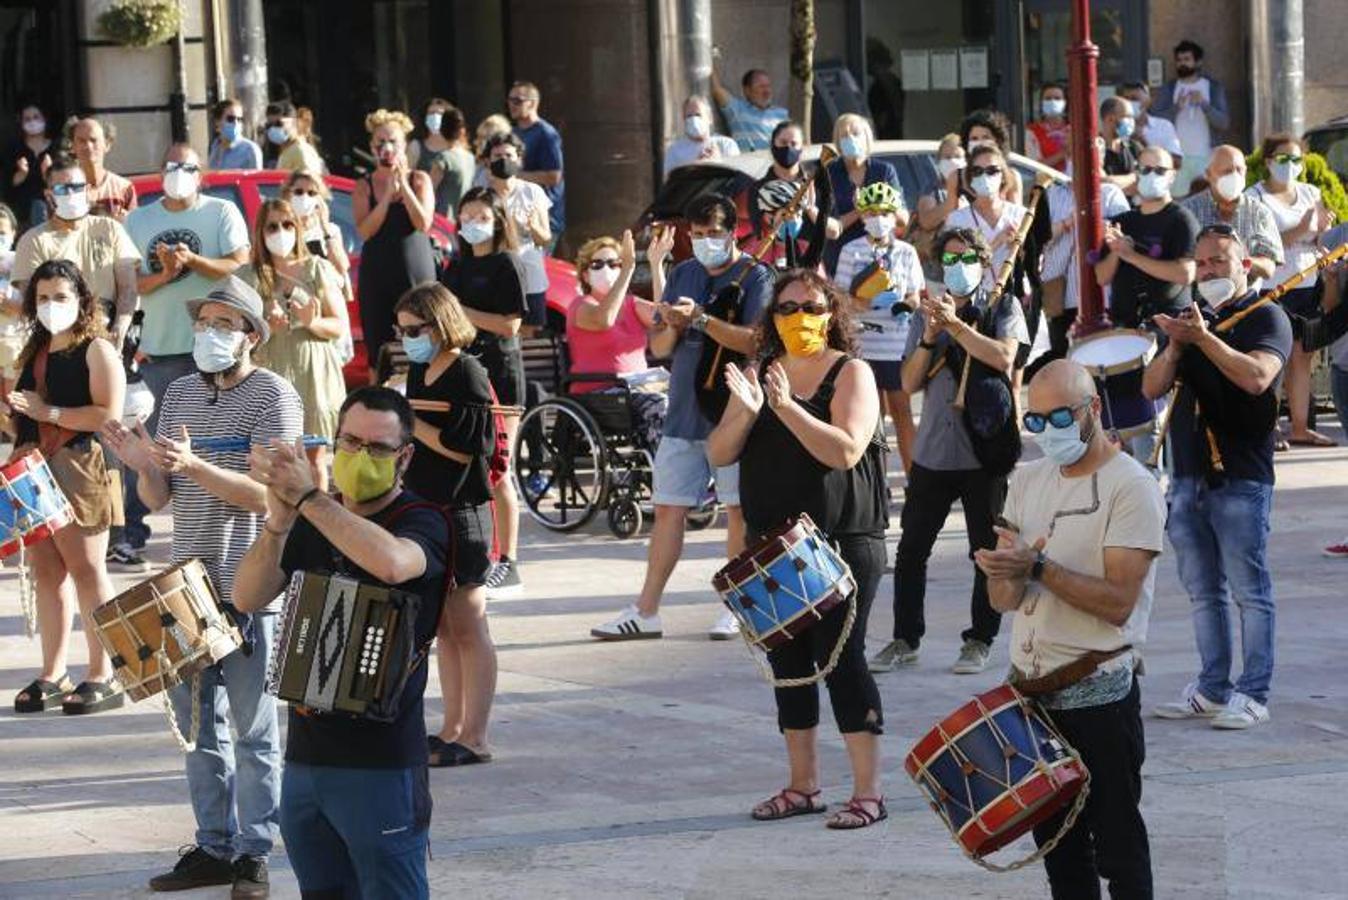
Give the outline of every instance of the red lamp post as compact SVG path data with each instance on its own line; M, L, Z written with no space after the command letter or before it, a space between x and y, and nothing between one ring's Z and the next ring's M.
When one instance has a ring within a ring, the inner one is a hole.
M1099 127L1097 99L1097 62L1100 52L1090 37L1090 0L1072 0L1072 43L1068 51L1069 67L1069 107L1072 112L1071 146L1072 180L1076 214L1074 231L1080 279L1080 294L1078 316L1074 328L1074 336L1081 337L1111 327L1104 308L1102 291L1096 279L1093 262L1103 244L1104 228L1100 199L1101 181L1095 147Z

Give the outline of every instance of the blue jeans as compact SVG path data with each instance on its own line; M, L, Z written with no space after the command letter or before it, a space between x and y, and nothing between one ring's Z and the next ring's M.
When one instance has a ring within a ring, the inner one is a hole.
M1176 551L1180 578L1190 597L1201 666L1197 689L1209 700L1225 704L1233 689L1231 677L1233 647L1231 604L1233 595L1239 615L1244 667L1233 688L1261 703L1267 703L1274 661L1275 612L1271 576L1266 559L1273 485L1232 478L1218 488L1210 488L1203 479L1184 477L1172 480L1167 532Z
M1330 372L1331 389L1333 401L1340 423L1346 434L1348 434L1348 371L1331 365Z
M140 370L145 382L155 399L155 409L144 425L151 436L155 434L162 402L169 384L180 377L195 373L197 369L192 354L184 354L148 359L141 363ZM139 498L137 491L137 473L129 467L124 467L125 501L125 524L118 535L114 533L112 543L125 542L136 548L145 547L151 532L144 520L149 511Z
M218 859L231 859L238 855L266 857L278 836L281 758L276 699L263 690L277 617L273 612L253 615L254 645L251 656L237 650L200 674L200 730L195 750L186 755L186 772L197 828L195 843ZM173 687L170 694L180 727L187 736L192 709L191 682ZM230 718L239 737L231 739Z
M428 770L424 765L408 769L360 769L311 765L290 761L285 765L282 796L281 827L291 865L304 896L326 900L369 898L427 898L429 894L426 869L431 802L428 786Z

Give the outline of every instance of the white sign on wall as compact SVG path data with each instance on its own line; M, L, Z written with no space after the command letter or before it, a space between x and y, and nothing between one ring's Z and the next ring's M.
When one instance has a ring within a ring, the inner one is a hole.
M959 90L959 55L957 50L951 49L943 49L930 51L930 81L932 90Z
M907 91L919 90L924 91L930 89L929 66L930 53L926 50L901 50L901 76L903 88Z
M988 52L986 47L971 47L959 49L959 65L961 86L966 89L988 87L989 80Z

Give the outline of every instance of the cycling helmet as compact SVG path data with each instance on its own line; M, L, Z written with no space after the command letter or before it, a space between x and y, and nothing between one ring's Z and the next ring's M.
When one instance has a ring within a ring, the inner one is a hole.
M760 212L767 214L773 213L785 207L794 197L798 187L794 182L783 179L773 179L765 182L758 188L757 199Z
M855 207L858 212L877 211L898 211L903 205L899 192L892 186L885 182L875 182L863 186L856 191L855 200Z

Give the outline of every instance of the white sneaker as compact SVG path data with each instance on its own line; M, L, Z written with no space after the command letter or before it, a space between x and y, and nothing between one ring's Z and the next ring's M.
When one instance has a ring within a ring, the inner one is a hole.
M731 639L739 635L741 630L740 621L728 610L724 610L717 621L709 630L708 636L712 640L722 641Z
M658 639L662 637L662 624L658 614L648 617L642 616L634 604L625 609L614 619L590 630L591 636L606 641L621 641L643 639Z
M1166 719L1211 718L1223 710L1222 705L1208 699L1198 691L1197 682L1192 682L1185 687L1178 701L1160 704L1153 708L1153 716Z
M1212 718L1211 726L1216 729L1229 730L1243 730L1270 720L1270 715L1266 706L1239 692L1234 692L1225 707Z

